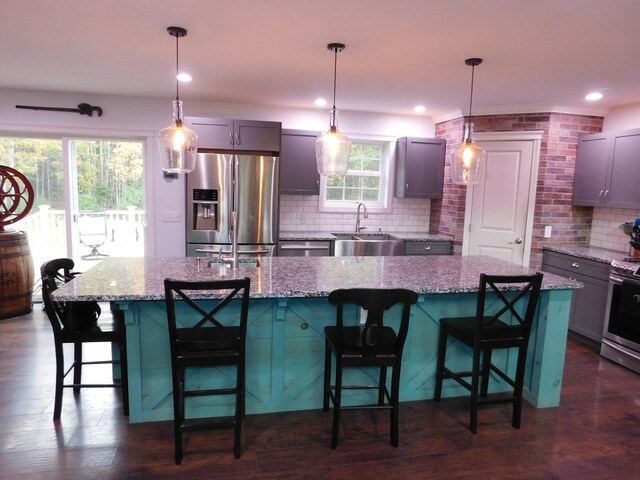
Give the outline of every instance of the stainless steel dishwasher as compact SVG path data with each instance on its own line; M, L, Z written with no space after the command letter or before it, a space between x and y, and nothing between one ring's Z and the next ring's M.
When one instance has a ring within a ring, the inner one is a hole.
M299 256L303 257L322 256L331 256L332 254L330 241L307 241L287 240L283 240L278 243L277 250L277 256L288 257Z

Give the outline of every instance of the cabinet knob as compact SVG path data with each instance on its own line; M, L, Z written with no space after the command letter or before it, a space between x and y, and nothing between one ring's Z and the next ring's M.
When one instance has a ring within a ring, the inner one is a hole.
M609 190L605 190L604 194L604 198L607 199L609 195Z
M231 132L229 133L230 141L230 145L233 145L234 144L234 140L233 133Z
M241 144L241 139L239 133L236 133L235 136L235 144L237 145L241 145L242 143Z
M308 323L304 322L300 325L300 328L304 330L308 329L309 326Z
M580 267L579 263L575 262L571 264L571 267L574 268L578 268Z
M406 184L405 185L405 191L408 191L409 187L408 183Z

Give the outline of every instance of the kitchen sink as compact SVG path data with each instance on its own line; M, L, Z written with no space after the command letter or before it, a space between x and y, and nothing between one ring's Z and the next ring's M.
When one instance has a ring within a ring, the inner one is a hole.
M379 233L375 234L363 233L354 234L340 233L333 233L336 238L334 242L334 256L399 256L404 254L404 242L393 235Z
M361 240L371 240L375 241L386 240L398 240L398 238L390 234L374 233L362 233L354 235L354 239Z

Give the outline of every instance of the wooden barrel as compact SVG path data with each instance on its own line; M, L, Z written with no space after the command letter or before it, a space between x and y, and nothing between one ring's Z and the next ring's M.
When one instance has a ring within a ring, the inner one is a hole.
M32 294L34 279L34 267L26 232L0 232L0 319L12 318L30 312L32 308Z

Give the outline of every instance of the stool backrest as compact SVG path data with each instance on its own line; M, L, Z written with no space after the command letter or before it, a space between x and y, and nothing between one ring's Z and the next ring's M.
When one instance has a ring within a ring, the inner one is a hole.
M397 334L397 339L394 353L401 354L408 330L411 305L417 303L418 296L416 292L405 289L378 289L355 288L351 289L340 289L332 291L329 295L329 303L337 305L337 326L340 332L343 327L343 305L348 304L356 304L366 311L366 321L361 333L362 356L376 356L382 346L383 338L384 316L386 311L398 304L402 304L402 310L400 324ZM343 338L340 333L337 338Z
M476 316L477 322L476 331L478 340L489 338L495 341L493 329L498 326L504 329L504 324L498 324L502 321L510 326L510 338L517 337L528 338L534 318L539 298L543 274L539 272L531 275L490 275L480 274L479 292Z
M173 280L168 278L164 280L169 334L173 358L177 357L179 351L200 351L228 349L231 355L243 355L247 327L250 284L250 279L247 277L242 279L228 280L194 281ZM240 314L234 316L238 321L231 329L229 323L220 319L224 309L229 306L234 298L240 299ZM216 328L216 335L204 334L203 329ZM178 301L185 306L178 316L176 309Z
M66 258L59 258L43 263L40 268L42 285L42 294L45 311L49 319L56 334L64 328L68 326L64 303L54 301L51 297L51 293L57 289L59 285L63 284L74 278L75 274L72 271L74 267L74 263L72 259Z

